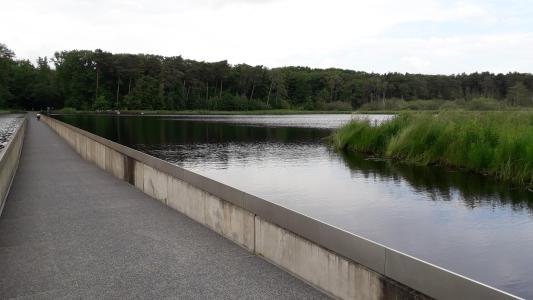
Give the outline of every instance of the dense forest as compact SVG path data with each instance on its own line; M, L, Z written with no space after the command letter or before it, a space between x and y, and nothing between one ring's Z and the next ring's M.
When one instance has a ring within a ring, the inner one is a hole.
M432 99L469 101L480 97L493 99L511 106L533 106L533 75L521 73L495 74L489 72L451 75L432 75L392 73L380 74L338 69L314 69L306 67L294 67L270 68L245 64L231 65L226 61L214 62L202 62L186 59L179 56L169 57L141 54L114 54L100 50L77 50L56 52L53 58L38 58L35 63L25 60L16 60L14 52L4 44L0 44L0 108L38 109L70 107L85 110L123 109L186 110L204 109L221 110L250 110L284 108L319 110L347 110L369 104L390 101L428 100Z

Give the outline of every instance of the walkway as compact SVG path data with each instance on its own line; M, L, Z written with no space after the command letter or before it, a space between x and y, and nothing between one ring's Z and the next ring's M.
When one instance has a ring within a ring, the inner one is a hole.
M285 272L246 251L235 244L145 195L128 184L113 177L80 157L46 125L30 118L18 172L0 220L0 298L40 299L75 298L137 298L148 299L177 298L181 299L202 298L262 299L272 298L301 299L324 298L321 293Z

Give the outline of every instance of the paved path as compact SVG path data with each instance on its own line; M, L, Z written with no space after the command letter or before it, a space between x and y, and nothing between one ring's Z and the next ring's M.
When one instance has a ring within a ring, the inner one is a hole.
M197 223L150 198L126 183L115 178L82 159L46 125L31 118L29 124L18 172L0 220L0 299L18 297L22 299L127 298L159 299L164 298L190 299L195 298L254 299L265 298L308 299L325 297L306 284Z

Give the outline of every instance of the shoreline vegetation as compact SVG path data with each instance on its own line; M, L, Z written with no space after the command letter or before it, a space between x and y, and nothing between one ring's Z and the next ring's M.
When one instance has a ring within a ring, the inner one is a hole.
M445 110L457 110L480 111L515 111L532 110L532 107L517 105L512 105L508 102L502 101L492 98L478 97L467 101L463 99L449 100L434 99L422 100L413 100L407 101L400 99L386 99L379 102L369 103L365 104L358 108L357 112L377 113L381 113L405 111L430 111L435 112Z
M235 110L231 111L223 110L121 110L120 115L290 115L313 114L352 114L351 110L322 111L310 110L279 109L278 109L272 109L268 110ZM115 115L118 113L114 110L102 111L90 111L92 110L85 111L68 108L52 111L52 113L59 114L98 114Z
M529 107L509 105L495 99L489 98L476 98L469 101L457 100L452 101L435 99L425 100L415 100L407 101L399 99L387 99L382 102L365 105L356 110L348 109L340 110L319 110L297 109L265 109L243 110L220 110L200 109L178 110L150 110L146 109L130 110L119 110L121 114L130 115L137 115L141 114L154 115L234 115L238 114L247 115L264 115L317 114L347 114L351 113L362 114L396 114L404 112L427 112L436 113L440 111L533 111L533 108ZM60 114L116 114L116 110L80 110L70 107L66 107L52 112Z
M355 120L334 132L330 138L333 145L338 149L349 152L361 152L405 163L420 165L440 165L492 176L500 180L530 188L533 184L533 112L493 112L441 111L437 113L421 112L401 112L394 118L381 124L373 124L367 120Z

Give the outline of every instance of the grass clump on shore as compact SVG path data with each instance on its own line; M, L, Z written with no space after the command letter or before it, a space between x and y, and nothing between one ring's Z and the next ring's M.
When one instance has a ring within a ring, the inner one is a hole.
M395 118L379 125L372 124L368 121L354 121L336 131L331 138L337 148L352 151L364 152L386 157L401 161L423 165L441 165L455 167L494 176L500 179L526 185L533 185L533 113L527 112L481 112L443 111L437 114L429 113L402 113Z

